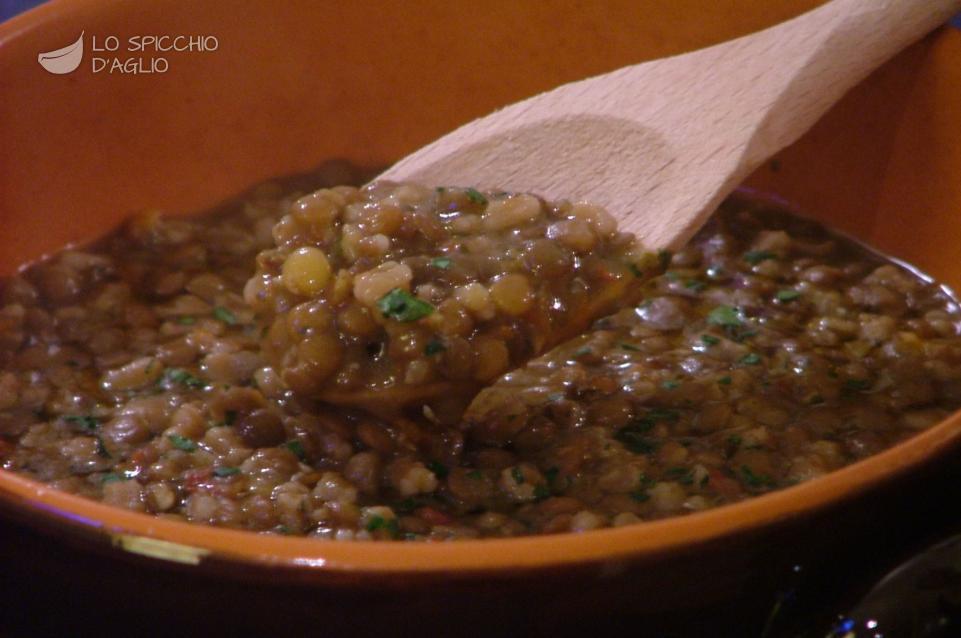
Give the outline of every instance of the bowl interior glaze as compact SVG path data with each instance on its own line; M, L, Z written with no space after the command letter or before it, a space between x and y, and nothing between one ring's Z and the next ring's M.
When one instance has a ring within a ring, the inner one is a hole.
M263 179L307 170L330 158L345 158L363 165L384 165L473 117L552 86L635 62L709 45L785 19L819 3L807 0L703 3L696 0L657 0L578 4L572 2L463 4L424 0L402 3L296 2L237 7L225 1L132 3L119 0L54 1L0 26L0 273L65 245L99 236L134 211L155 207L179 214L202 210ZM955 446L961 436L961 417L957 415L906 443L819 480L739 504L680 518L580 535L436 544L338 543L256 535L155 519L58 492L16 475L0 472L0 502L6 511L37 526L189 566L230 565L314 581L375 583L385 572L430 580L586 567L596 575L620 573L646 561L711 549L834 505L917 468ZM961 237L961 65L961 33L943 29L900 55L856 89L802 140L750 177L749 186L783 196L804 211L917 266L955 288L961 288L958 244ZM82 30L89 37L179 33L216 35L216 52L170 53L167 73L147 75L94 74L86 61L72 75L50 75L37 64L37 54L73 42Z

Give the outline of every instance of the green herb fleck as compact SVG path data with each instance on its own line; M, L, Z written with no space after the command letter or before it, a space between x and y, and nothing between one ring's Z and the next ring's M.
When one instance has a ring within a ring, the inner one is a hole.
M718 383L722 385L730 385L732 382L732 377L730 376L725 375L718 379Z
M553 485L558 477L559 473L559 468L555 467L550 467L544 471L544 475L548 485Z
M675 380L666 380L661 383L661 387L666 390L675 390L681 385L679 381Z
M749 353L740 359L739 362L743 365L758 365L761 361L761 357L756 353Z
M866 391L871 388L872 384L870 380L864 379L846 379L842 391L845 393L853 393Z
M100 422L98 418L91 415L67 415L62 418L67 422L77 426L83 430L88 431L95 431L99 428Z
M742 441L742 437L738 435L730 435L726 440L727 443L733 447L740 447Z
M671 478L684 485L689 485L693 484L693 470L683 467L673 467L666 470L666 475Z
M214 317L220 321L229 325L236 325L238 322L236 315L228 309L222 306L218 306L214 308L213 313Z
M658 251L657 255L661 268L666 268L670 264L672 257L672 252L663 249Z
M223 467L218 467L213 470L213 474L218 477L227 477L235 475L241 472L238 467L233 467L221 466Z
M519 466L512 467L510 472L513 479L516 484L521 484L525 483L525 478L523 473Z
M438 339L433 339L427 343L425 347L424 352L426 356L432 356L441 353L447 349L443 342Z
M113 473L108 473L101 476L100 481L101 485L115 482L124 481L128 480L128 477L123 474L119 473L111 472Z
M176 434L172 434L167 437L173 446L188 453L196 451L199 448L193 440Z
M193 316L185 315L177 318L176 322L181 325L192 325L196 323L196 318Z
M552 393L547 396L547 402L554 403L565 399L566 395L563 393L557 392L559 393Z
M290 451L302 461L306 461L306 453L303 446L301 442L297 440L290 440L283 444L283 446Z
M718 337L708 334L703 334L700 338L705 345L709 347L716 345L721 342Z
M443 479L447 477L449 473L449 468L445 465L437 461L432 461L427 462L426 467L439 478Z
M620 343L620 348L627 351L638 352L642 350L634 345L629 343Z
M645 433L653 427L653 422L642 420L633 423L619 430L614 436L615 440L619 441L631 452L637 454L647 454L657 450L657 442L650 437Z
M533 493L535 501L541 501L551 496L551 492L547 485L543 484L538 484L534 487L534 491Z
M418 320L433 313L436 309L429 303L417 298L401 288L395 288L378 300L377 305L383 316L401 322L410 322Z
M783 303L786 303L797 299L801 296L801 292L793 289L785 289L777 292L775 296L777 300Z
M96 445L96 449L98 456L108 459L112 457L107 449L103 440L100 436L95 436Z
M724 327L738 327L743 325L743 320L738 310L730 306L725 305L721 305L716 307L707 315L707 323Z
M196 376L185 370L177 368L172 368L165 372L164 378L171 382L180 384L190 388L196 389L203 388L207 385L207 381L201 378Z
M704 290L707 286L707 284L698 280L694 279L690 279L684 283L684 287L695 292L699 292Z
M393 537L398 536L400 532L396 518L387 518L377 515L371 517L366 526L367 531L372 532L382 529L388 532Z
M749 467L743 464L740 470L743 481L751 487L758 488L771 487L775 484L772 478L766 475L756 473Z
M771 252L762 250L755 251L748 251L743 256L744 260L752 265L756 265L766 260L772 259L776 259L777 255Z
M484 195L474 188L468 188L466 191L466 195L471 202L479 205L486 206L488 202L487 198Z
M431 260L431 266L442 270L446 270L449 269L452 263L452 259L445 257L439 257Z
M713 279L718 279L724 277L726 273L725 273L724 269L718 266L709 266L706 271L707 276Z
M593 350L589 347L585 346L581 347L574 351L573 356L577 358L587 354L591 354Z
M472 480L483 480L483 473L478 470L473 470L466 473L466 477Z
M638 502L642 502L649 501L650 497L646 490L638 489L630 492L630 496L634 501Z

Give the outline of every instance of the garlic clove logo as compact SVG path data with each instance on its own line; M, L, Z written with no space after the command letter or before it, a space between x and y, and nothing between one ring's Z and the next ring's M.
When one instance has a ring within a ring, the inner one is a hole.
M83 54L83 39L84 31L77 40L65 47L38 55L38 61L44 69L53 74L66 74L71 72L78 68L82 60Z

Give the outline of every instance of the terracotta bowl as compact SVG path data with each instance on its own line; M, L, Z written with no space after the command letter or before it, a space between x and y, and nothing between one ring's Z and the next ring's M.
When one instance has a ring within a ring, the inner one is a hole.
M72 242L81 242L104 233L133 211L155 207L181 214L201 210L265 178L305 171L330 158L347 158L363 165L384 165L470 118L549 87L627 64L715 43L784 20L818 3L805 0L760 1L632 0L603 3L456 3L422 0L401 3L292 1L283 3L56 0L0 26L0 273ZM116 559L139 561L140 569L174 569L173 583L190 576L293 586L325 594L312 600L315 609L328 609L363 598L368 610L424 609L438 602L477 618L518 594L538 609L582 607L668 609L736 595L743 583L769 568L776 548L794 542L794 556L813 554L859 533L885 515L856 505L954 451L961 437L960 414L898 446L823 478L736 505L674 519L577 535L435 544L341 543L258 535L160 520L67 495L0 470L0 504L5 515L52 537ZM748 180L751 186L784 196L804 210L961 290L961 91L961 33L944 29L901 54L848 96L811 133ZM128 37L161 34L215 35L217 50L148 54L125 51ZM83 31L86 50L79 69L65 75L50 74L37 63L37 55L73 43ZM166 59L166 72L149 74L94 72L93 58L100 56ZM119 52L93 51L113 35L122 43ZM841 511L846 524L829 526Z

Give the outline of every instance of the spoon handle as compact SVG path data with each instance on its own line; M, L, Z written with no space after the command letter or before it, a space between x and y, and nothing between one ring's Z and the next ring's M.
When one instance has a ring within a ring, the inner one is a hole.
M710 101L732 93L743 96L730 124L738 122L756 122L755 134L748 140L742 160L750 171L774 153L797 139L851 88L899 51L945 22L961 8L959 0L834 0L796 19L733 42L722 50L716 47L702 52L704 59L711 59L712 75L718 79L707 94Z
M675 248L688 240L727 194L768 157L798 138L842 95L884 61L943 22L961 8L961 0L833 0L812 11L761 32L690 53L643 63L563 86L518 103L467 124L393 165L381 178L536 192L550 199L585 199L605 206L619 219L621 228L635 233L647 246Z

